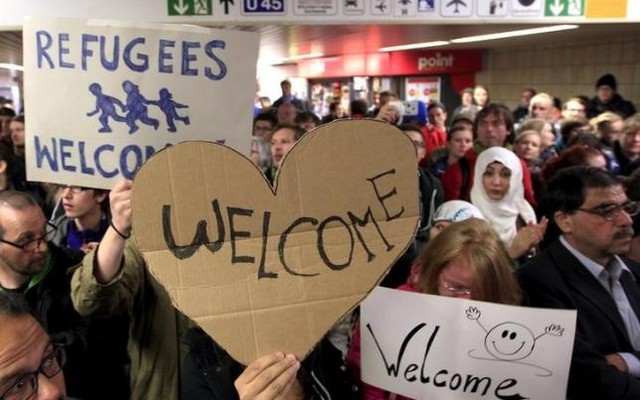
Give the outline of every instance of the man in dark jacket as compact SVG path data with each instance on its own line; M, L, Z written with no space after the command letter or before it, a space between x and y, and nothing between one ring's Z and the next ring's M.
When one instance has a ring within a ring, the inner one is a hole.
M31 312L42 325L53 341L65 346L69 361L65 370L65 377L68 394L73 397L84 398L109 398L91 394L93 376L104 380L106 375L112 379L108 388L101 388L100 392L112 395L124 393L110 391L119 386L126 388L126 377L122 368L122 374L117 379L113 372L102 367L108 365L119 356L112 351L107 359L92 360L93 339L110 331L102 332L76 312L71 301L70 292L70 284L73 267L81 262L83 253L67 251L48 243L55 231L55 227L48 223L43 212L35 200L27 194L11 190L0 192L0 291L21 293L31 307Z
M617 92L617 81L613 74L605 74L598 79L596 83L596 96L591 99L588 109L588 118L594 117L604 112L609 111L619 114L624 118L626 118L636 113L636 109L633 103L622 98Z
M547 233L556 237L548 248L518 270L519 280L525 296L525 304L536 307L577 310L577 325L567 392L568 399L639 399L640 393L640 266L619 256L629 251L633 233L632 218L640 212L640 204L629 200L620 181L610 172L595 167L577 166L560 171L549 183L546 193L541 202L541 208L550 221Z

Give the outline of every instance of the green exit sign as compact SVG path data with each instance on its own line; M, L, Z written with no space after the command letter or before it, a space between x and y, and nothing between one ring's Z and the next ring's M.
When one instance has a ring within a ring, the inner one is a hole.
M168 0L167 4L168 6L168 16L183 16L206 15L212 15L212 0Z

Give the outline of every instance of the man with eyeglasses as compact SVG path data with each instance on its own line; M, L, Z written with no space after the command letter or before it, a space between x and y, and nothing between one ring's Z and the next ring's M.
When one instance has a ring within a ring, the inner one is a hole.
M42 327L34 317L30 315L29 306L22 297L15 293L3 292L0 296L0 363L0 400L26 400L30 399L49 400L64 400L66 396L66 391L62 369L66 362L65 350L63 346L53 343Z
M629 251L633 233L633 217L640 213L640 203L629 200L619 179L609 172L595 167L577 166L560 171L550 182L540 205L541 210L550 221L547 233L553 239L548 248L520 269L518 275L528 306L577 310L577 327L568 385L567 397L571 399L640 399L640 265L620 257Z
M112 361L118 355L104 338L109 336L109 341L115 341L110 336L110 325L113 321L100 322L105 330L98 329L99 324L81 317L74 308L71 299L71 276L74 267L80 264L84 254L80 252L72 252L50 243L57 227L48 223L42 210L36 201L26 193L10 190L0 192L0 292L11 292L22 296L28 304L32 313L55 342L66 345L69 362L65 374L66 385L70 396L80 398L109 398L100 396L123 388L128 389L125 374L117 375L120 371L110 371L102 365L113 365ZM95 388L91 387L97 378L104 379L107 375L112 382L107 389L101 389L97 396L89 395ZM107 360L91 360L95 345L97 354L105 348L110 354ZM96 346L104 342L108 343L104 346Z

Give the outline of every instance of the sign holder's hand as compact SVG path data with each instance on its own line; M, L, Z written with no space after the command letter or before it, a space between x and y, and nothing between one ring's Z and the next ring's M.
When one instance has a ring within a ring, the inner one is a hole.
M117 274L120 268L122 260L126 239L130 235L131 227L131 195L132 181L124 180L115 185L110 194L111 220L110 225L101 241L97 251L97 262L94 269L94 275L97 281L103 284L110 282Z
M290 399L296 398L295 394L300 388L295 376L300 367L300 363L293 354L284 354L279 352L263 356L252 362L236 380L234 384L241 400L247 400L251 399L262 400Z

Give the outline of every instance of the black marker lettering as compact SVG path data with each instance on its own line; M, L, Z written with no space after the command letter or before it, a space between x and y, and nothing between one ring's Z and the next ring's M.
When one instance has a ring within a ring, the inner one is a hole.
M378 224L373 215L372 211L370 207L368 207L363 219L361 219L353 213L349 211L347 214L353 226L359 241L367 253L367 261L370 262L375 258L375 254L372 253L368 247L358 227L366 227L369 223L370 219L373 224L378 232L378 233L385 244L387 252L392 250L395 246L390 244L385 237L382 232Z
M388 221L399 218L405 211L404 206L401 206L401 210L391 216L384 201L398 194L395 186L391 191L381 195L375 181L378 179L390 174L394 174L395 176L396 170L392 169L377 175L371 178L367 178L368 181L370 181L374 189L376 196L380 202L385 212Z
M296 272L289 268L286 262L285 257L285 251L286 241L289 234L299 225L305 223L309 223L314 226L318 224L318 220L314 218L308 217L302 217L295 220L282 234L279 241L278 250L280 261L284 269L290 274L296 276L307 276L307 277L320 275L318 273L312 274L307 274Z
M335 271L339 271L349 266L351 262L353 257L354 245L354 239L350 229L346 222L341 218L337 216L333 216L324 220L320 225L317 230L318 236L318 242L317 246L319 251L320 256L325 264L331 269ZM334 263L329 259L325 249L323 232L327 225L334 221L341 223L345 228L349 234L350 238L350 251L348 259L344 264L338 264Z
M248 231L236 231L234 228L234 216L238 215L241 216L247 216L249 217L253 215L254 210L232 207L227 207L227 211L229 222L230 235L232 254L231 262L234 264L237 263L253 263L255 260L255 258L251 256L238 256L236 253L236 238L249 238L252 234Z
M406 348L413 337L416 334L427 324L425 323L420 323L410 331L403 341L397 358L396 364L389 364L374 334L370 324L368 323L366 327L370 333L379 351L385 365L385 367L389 376L397 377L399 372L401 362L403 358Z
M274 272L265 272L265 267L266 251L268 238L270 218L271 214L269 211L265 211L263 219L262 242L261 258L260 259L258 273L258 279L265 278L277 278L278 274Z

